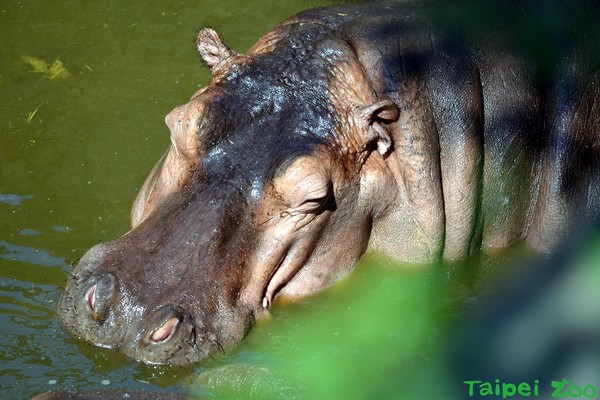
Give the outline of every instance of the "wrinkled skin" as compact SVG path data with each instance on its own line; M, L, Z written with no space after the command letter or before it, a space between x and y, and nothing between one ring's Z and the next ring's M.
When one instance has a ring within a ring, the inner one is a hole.
M61 298L59 315L65 327L79 337L103 347L119 348L132 358L148 363L189 364L238 344L255 320L266 315L275 297L292 299L313 294L349 273L367 248L384 251L404 262L426 264L441 258L455 261L480 248L501 248L524 238L538 251L550 251L580 218L598 213L600 206L599 162L600 100L599 77L574 67L564 69L568 77L549 88L539 85L529 64L518 57L483 46L477 50L437 39L423 17L403 3L312 10L289 19L263 37L245 56L228 49L213 30L203 29L198 36L197 48L213 75L212 82L166 116L172 144L150 174L133 205L131 231L115 241L92 248L80 261Z

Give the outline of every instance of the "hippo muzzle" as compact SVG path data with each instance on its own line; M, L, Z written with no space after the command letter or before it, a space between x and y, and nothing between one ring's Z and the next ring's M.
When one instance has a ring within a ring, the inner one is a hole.
M119 349L131 358L151 364L189 364L231 347L243 337L255 315L238 299L241 275L232 273L225 277L215 268L226 272L229 265L226 260L218 260L213 248L206 243L219 240L212 234L184 235L193 229L181 229L189 214L184 206L180 212L161 218L159 225L149 220L116 241L95 246L84 255L69 280L59 305L59 314L65 327L77 336L101 347ZM200 258L204 260L196 274L191 273L190 267ZM181 234L173 234L174 229Z
M222 348L218 341L216 333L207 331L204 317L198 308L194 308L194 316L179 304L167 304L151 309L141 304L136 304L112 272L75 276L70 279L66 290L70 294L62 298L59 306L62 310L62 323L74 334L97 346L108 348L118 348L131 358L151 364L188 364L213 354ZM80 263L88 262L89 258L84 257ZM90 251L99 251L96 247Z

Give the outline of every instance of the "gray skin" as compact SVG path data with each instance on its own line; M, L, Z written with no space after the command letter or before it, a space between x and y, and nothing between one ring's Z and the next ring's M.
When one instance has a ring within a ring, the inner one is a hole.
M172 143L145 182L132 208L132 230L117 240L91 248L79 262L60 300L59 316L68 331L96 345L118 349L144 363L189 364L237 345L255 321L266 316L275 298L295 299L316 293L350 272L367 248L382 251L403 262L425 265L437 260L459 260L479 249L503 248L523 239L536 251L547 252L555 248L573 225L600 211L600 75L565 58L553 79L537 79L535 64L509 51L493 32L479 44L467 40L465 45L441 37L413 2L313 9L288 19L258 41L245 55L231 51L211 28L200 31L196 47L212 73L212 82L166 116Z

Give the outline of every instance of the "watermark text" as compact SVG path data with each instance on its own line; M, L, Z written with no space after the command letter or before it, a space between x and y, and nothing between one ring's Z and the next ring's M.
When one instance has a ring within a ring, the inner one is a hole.
M509 382L504 382L499 379L493 381L473 380L463 381L467 389L467 393L469 397L487 397L501 399L509 399L518 396L519 398L538 397L540 392L540 387L546 386L540 383L539 378L531 381L515 383ZM580 385L572 383L567 379L550 382L551 393L551 397L555 398L578 399L576 398L589 399L593 399L597 398L598 392L595 386L590 384Z

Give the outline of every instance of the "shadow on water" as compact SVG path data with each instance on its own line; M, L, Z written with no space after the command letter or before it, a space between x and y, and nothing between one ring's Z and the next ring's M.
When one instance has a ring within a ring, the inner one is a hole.
M423 271L400 269L381 256L369 255L353 275L319 296L294 305L274 307L272 320L258 325L238 350L199 366L184 368L152 367L135 364L114 351L98 349L68 336L55 319L56 302L73 263L93 244L113 239L126 231L130 204L146 175L168 143L168 133L161 120L170 109L186 100L209 77L194 55L193 36L199 26L210 25L220 30L226 42L240 52L250 47L258 37L295 11L324 3L316 1L263 1L251 3L235 0L112 2L38 2L27 0L0 4L0 161L0 390L5 398L25 399L43 391L57 389L77 390L123 387L156 391L185 392L193 386L199 395L214 398L243 398L458 399L470 398L465 380L499 379L515 382L539 380L540 393L549 391L551 380L570 379L573 384L600 387L597 346L599 330L597 291L600 240L596 236L554 267L518 263L520 251L488 258L483 265L471 260L451 268L436 266ZM57 60L71 75L55 80L51 71ZM523 267L524 275L501 276L507 259L513 270ZM464 25L480 20L477 14L468 22L454 21Z

